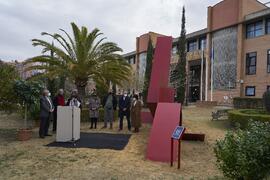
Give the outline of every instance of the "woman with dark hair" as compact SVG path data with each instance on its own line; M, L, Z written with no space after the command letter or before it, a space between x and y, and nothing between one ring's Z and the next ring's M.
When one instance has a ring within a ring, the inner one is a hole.
M132 127L134 127L134 132L137 133L139 132L139 128L141 127L141 114L142 104L140 100L139 101L139 97L136 93L133 97L133 99L131 107L131 119Z

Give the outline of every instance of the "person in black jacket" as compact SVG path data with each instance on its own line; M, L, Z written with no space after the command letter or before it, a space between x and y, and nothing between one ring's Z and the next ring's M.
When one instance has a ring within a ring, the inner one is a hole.
M128 127L129 132L131 129L130 114L130 110L131 100L129 96L128 95L127 91L125 91L123 95L119 98L119 117L120 121L119 126L119 130L120 132L123 128L123 120L124 116L126 116Z
M108 95L105 97L104 98L102 103L104 110L104 124L103 128L107 128L107 124L109 121L110 125L110 129L114 128L113 127L114 113L115 109L116 111L117 105L117 101L116 97L113 92L112 89L110 89Z

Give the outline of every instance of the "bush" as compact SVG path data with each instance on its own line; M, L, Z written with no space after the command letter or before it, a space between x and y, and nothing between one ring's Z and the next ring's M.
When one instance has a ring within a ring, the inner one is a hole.
M264 106L267 112L270 113L270 91L266 91L263 96L263 100Z
M251 120L263 122L270 122L270 114L267 114L265 111L261 110L247 109L244 109L240 110L231 110L228 112L228 116L229 120L233 126L240 126L240 128L244 129L247 127L249 119L250 120Z
M10 112L10 113L18 109L17 101L17 97L13 95L15 94L15 93L13 88L15 83L15 80L19 79L19 76L17 71L16 70L15 66L5 63L0 60L0 103L0 110L2 110L6 112Z
M215 155L217 159L217 165L219 169L223 172L224 176L233 179L245 179L256 180L263 179L269 176L270 170L270 123L255 122L251 122L245 131L239 129L235 132L228 132L223 140L218 140L214 148Z
M234 108L239 109L262 109L263 107L263 103L262 98L243 98L237 97L233 99L233 102Z
M89 116L89 109L87 108L83 108L81 112L81 122L88 122L90 121ZM104 120L104 110L105 109L101 108L99 110L99 117L98 121L103 122ZM118 111L114 111L114 120L117 120L118 118Z

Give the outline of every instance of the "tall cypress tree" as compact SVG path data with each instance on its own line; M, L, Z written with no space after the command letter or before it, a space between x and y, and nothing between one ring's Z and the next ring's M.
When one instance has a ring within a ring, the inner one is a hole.
M177 102L181 103L183 104L185 100L186 88L186 33L185 22L186 24L185 15L185 7L183 7L182 12L182 16L181 33L178 42L177 48L179 57L178 62L173 72L172 73L171 80L176 86L177 87L176 92L177 97L176 98Z
M152 64L154 52L154 48L152 42L151 37L149 37L148 47L147 49L146 66L145 76L144 80L143 95L143 99L145 103L147 99L147 97L148 91L150 79L151 78Z

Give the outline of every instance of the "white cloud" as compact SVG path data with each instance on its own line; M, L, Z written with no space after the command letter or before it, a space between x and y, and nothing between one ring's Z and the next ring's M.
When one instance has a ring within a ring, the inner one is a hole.
M44 31L49 32L58 32L59 27L71 32L70 22L74 22L81 26L82 25L92 29L96 27L100 29L110 41L116 42L126 52L134 50L136 37L147 32L152 31L176 37L180 34L181 14L181 8L184 4L186 8L187 26L187 31L192 32L206 27L207 7L221 1L219 0L128 0L39 0L0 0L0 20L1 24L0 43L0 59L7 60L23 60L40 53L40 49L33 47L30 40L33 38L41 38L40 33Z

